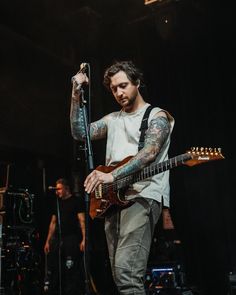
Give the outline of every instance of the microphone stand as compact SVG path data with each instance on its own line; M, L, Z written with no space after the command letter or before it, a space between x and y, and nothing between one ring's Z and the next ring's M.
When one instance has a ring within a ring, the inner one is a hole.
M90 272L89 245L89 218L90 202L90 198L88 193L84 191L85 197L85 246L84 259L85 277L85 281L86 295L92 294L90 292L90 280L89 276ZM89 128L87 110L85 106L86 101L84 99L84 90L81 86L80 93L81 91L81 96L80 107L82 110L83 119L85 130L85 155L87 166L87 172L89 173L94 169L93 156L89 131Z
M62 277L61 260L61 248L62 244L61 231L61 225L60 208L59 199L57 196L57 203L56 201L57 209L57 214L58 232L58 268L59 286L59 295L63 294L62 293Z

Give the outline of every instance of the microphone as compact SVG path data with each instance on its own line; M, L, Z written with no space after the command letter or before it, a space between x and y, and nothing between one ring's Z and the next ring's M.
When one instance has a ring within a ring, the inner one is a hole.
M53 191L59 190L59 188L51 186L50 187L49 185L48 190Z
M88 68L89 66L89 64L87 63L81 63L80 65L80 69L77 74L79 73L83 73L84 74ZM82 83L77 83L74 75L71 79L72 84L73 83L76 83L77 84L76 89L78 92L81 88L83 83L81 84Z

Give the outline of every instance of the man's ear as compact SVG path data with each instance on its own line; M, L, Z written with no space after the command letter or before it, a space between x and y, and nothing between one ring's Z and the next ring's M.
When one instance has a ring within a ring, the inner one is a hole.
M136 86L139 88L140 86L140 80L138 78Z

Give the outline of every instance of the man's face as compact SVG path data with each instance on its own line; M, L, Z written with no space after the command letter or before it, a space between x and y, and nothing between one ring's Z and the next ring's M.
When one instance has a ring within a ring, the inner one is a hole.
M67 191L66 187L63 185L59 183L55 185L57 186L56 187L57 191L56 189L56 194L59 198L63 198L66 197Z
M138 94L138 86L140 85L133 85L131 81L128 78L125 72L121 71L119 72L113 76L111 78L110 88L116 100L120 105L120 106L126 110L128 110L134 103Z

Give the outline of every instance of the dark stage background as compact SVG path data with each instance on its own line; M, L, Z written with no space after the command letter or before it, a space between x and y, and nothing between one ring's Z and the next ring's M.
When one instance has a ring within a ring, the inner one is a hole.
M207 294L227 295L228 285L228 273L236 269L235 196L235 157L233 140L235 132L233 99L235 91L236 78L234 68L235 56L233 11L229 4L198 0L188 1L184 0L155 2L145 6L142 0L84 1L64 0L52 1L30 0L22 1L0 1L0 162L1 172L0 187L6 184L6 170L10 167L9 184L16 188L28 188L35 196L35 213L36 225L40 233L40 246L42 251L49 221L48 206L51 196L45 191L45 187L52 185L58 177L79 175L79 181L83 178L83 161L84 155L79 146L72 140L69 123L71 80L82 62L89 62L91 69L91 95L88 106L92 121L118 108L111 96L102 85L103 70L115 59L131 59L143 70L146 86L143 90L148 101L167 110L175 117L176 123L172 138L170 157L183 153L192 146L221 147L226 160L213 162L190 168L184 166L171 170L171 214L179 237L182 243L187 276L190 284L198 286ZM101 220L95 223L97 251L104 252L105 246ZM95 166L104 163L104 142L93 144Z

